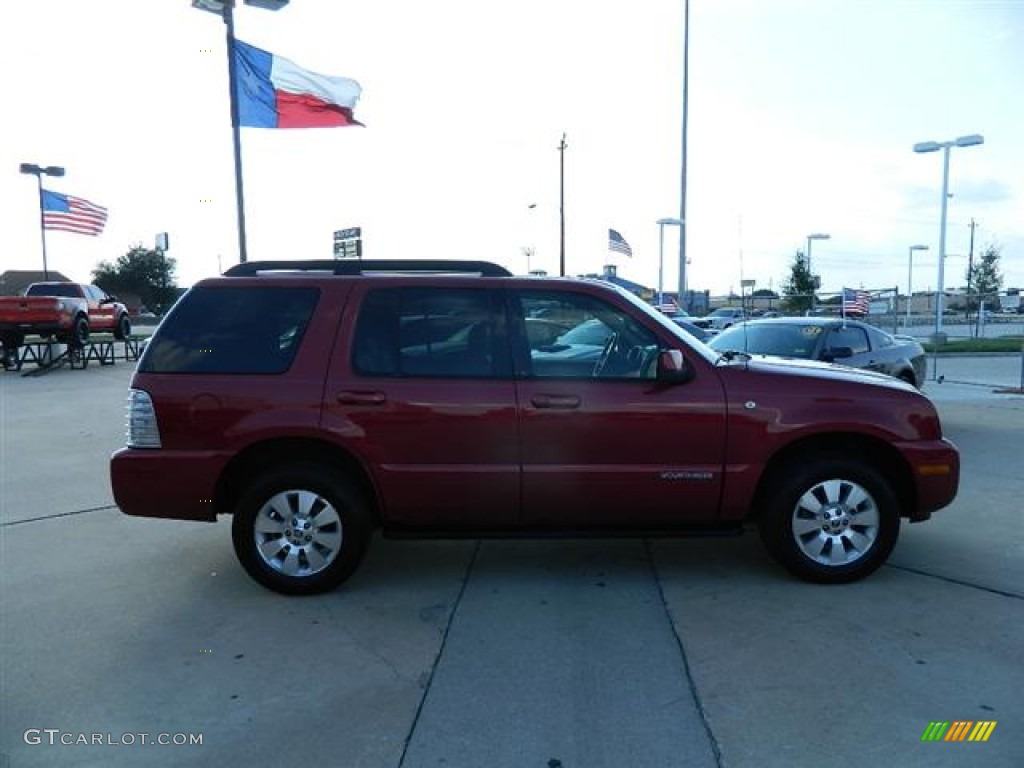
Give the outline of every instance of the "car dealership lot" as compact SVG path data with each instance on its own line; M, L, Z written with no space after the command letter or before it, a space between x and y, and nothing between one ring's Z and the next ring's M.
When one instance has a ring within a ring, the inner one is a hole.
M306 599L280 597L251 582L235 560L226 519L214 525L123 517L112 505L106 459L123 441L123 406L132 364L56 371L39 378L0 375L0 686L0 749L12 766L121 765L582 766L987 765L1024 764L1024 666L1024 552L1019 451L1024 424L1024 399L968 383L982 363L940 360L945 381L925 384L964 460L960 497L928 523L906 525L890 563L864 582L833 588L798 583L770 561L753 534L737 539L406 542L374 540L365 566L337 592ZM922 732L934 720L997 720L998 725L984 744L921 743ZM124 734L203 734L203 745L60 745L61 733L124 741ZM26 729L59 729L57 743L26 744ZM1012 358L997 374L1013 376Z

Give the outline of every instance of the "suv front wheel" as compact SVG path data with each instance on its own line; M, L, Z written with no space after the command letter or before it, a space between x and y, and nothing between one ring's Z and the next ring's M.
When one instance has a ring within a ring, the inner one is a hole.
M250 576L265 587L284 594L317 594L334 589L357 569L367 549L371 533L370 516L362 496L342 478L334 477L330 468L314 463L300 463L269 471L251 485L243 495L234 513L232 535L236 556Z
M818 460L802 466L788 465L766 496L767 506L758 522L762 539L769 552L793 574L804 580L819 583L844 583L859 580L874 572L888 557L897 541L900 523L898 501L888 481L870 466L855 461L833 458Z

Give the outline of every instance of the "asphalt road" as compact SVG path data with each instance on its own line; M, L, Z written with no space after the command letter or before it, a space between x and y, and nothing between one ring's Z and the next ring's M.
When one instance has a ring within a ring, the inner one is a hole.
M924 388L939 406L947 433L962 448L963 482L957 502L925 524L905 525L890 563L865 582L830 588L797 583L768 560L755 536L710 540L374 542L364 566L344 587L328 595L301 599L280 597L251 583L234 559L227 525L126 518L112 506L106 459L122 442L124 401L131 365L58 371L39 378L0 374L0 755L0 766L284 766L584 768L692 766L1019 766L1024 764L1024 524L1021 517L1020 445L1024 427L1024 397L991 392L994 386L1013 386L1016 357L1005 362L969 360ZM934 720L998 721L986 743L921 743L924 729ZM202 745L143 745L142 734L201 735ZM61 745L94 734L111 743Z

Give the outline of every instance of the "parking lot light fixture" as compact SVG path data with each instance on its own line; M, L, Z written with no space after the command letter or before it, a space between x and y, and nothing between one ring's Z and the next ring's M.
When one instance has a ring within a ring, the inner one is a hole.
M42 249L44 280L49 281L48 273L45 228L45 214L44 191L42 184L42 176L64 177L65 169L59 166L42 166L30 163L21 163L19 167L20 174L33 175L37 178L41 241Z
M905 326L909 329L911 316L912 292L912 273L913 253L916 251L924 251L929 249L929 245L918 244L909 246L908 271L907 296L907 305Z
M807 266L809 274L813 275L811 258L812 246L812 242L816 240L827 240L831 238L831 235L826 233L815 233L808 235L806 239L807 243L806 253L807 257Z
M927 141L914 144L912 149L916 153L928 153L943 150L943 175L941 201L939 250L938 259L938 276L936 302L935 342L940 343L942 339L942 330L944 295L944 264L946 256L946 239L950 151L951 147L967 147L979 145L984 143L984 137L979 134L969 134L945 142Z
M813 233L806 236L807 247L806 250L806 264L808 272L813 284L814 278L811 259L812 247L813 240L829 240L832 236L827 233ZM821 285L815 284L812 290L811 301L811 309L814 310L816 290Z
M666 217L656 220L659 227L659 270L657 298L659 306L664 304L663 293L663 274L664 252L664 226L678 226L682 227L684 223L682 219ZM684 304L684 297L681 293L678 298L678 305L681 309Z

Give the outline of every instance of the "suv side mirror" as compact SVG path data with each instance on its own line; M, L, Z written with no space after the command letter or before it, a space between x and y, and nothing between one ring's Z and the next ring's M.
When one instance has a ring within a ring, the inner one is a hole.
M831 362L837 359L852 357L853 352L851 347L832 347L822 352L821 359L826 362Z
M692 370L686 361L681 351L677 349L660 350L657 360L656 379L661 382L668 383L684 383L692 378Z

